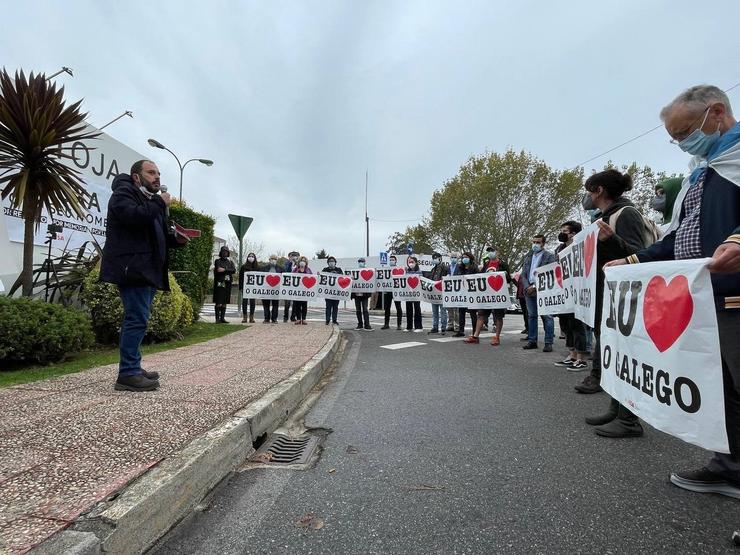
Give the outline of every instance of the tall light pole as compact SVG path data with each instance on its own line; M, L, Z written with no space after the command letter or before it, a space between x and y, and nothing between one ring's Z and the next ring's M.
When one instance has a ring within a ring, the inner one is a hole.
M369 227L368 204L368 172L366 169L365 197L365 212L366 234L366 256L368 257L370 256L369 251Z
M153 147L166 150L166 151L170 152L177 161L180 171L179 201L182 202L183 172L188 163L195 161L199 162L207 166L212 166L214 161L207 159L194 158L188 160L183 164L181 164L179 159L175 153L156 140L152 138L148 139L148 144Z

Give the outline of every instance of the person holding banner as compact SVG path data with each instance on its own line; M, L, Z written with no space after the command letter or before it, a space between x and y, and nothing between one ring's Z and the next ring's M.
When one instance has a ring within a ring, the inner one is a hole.
M298 265L300 254L296 251L291 251L288 255L283 271L286 273L294 272ZM283 303L284 308L283 313L283 323L287 322L290 314L290 322L296 322L296 309L294 304L289 300L284 300Z
M278 313L279 309L279 299L262 299L262 303L264 312L264 324L277 324ZM273 254L274 255L270 255L268 264L261 270L264 272L268 272L274 274L283 274L283 268L278 265L278 256Z
M325 299L326 306L325 321L326 325L333 324L338 325L338 315L339 299ZM337 267L337 259L333 256L329 256L327 259L327 266L322 271L323 273L327 273L343 275L343 272L341 268Z
M458 326L458 318L459 312L457 308L447 308L448 324L446 331L456 333ZM457 270L460 258L460 252L450 252L450 262L448 268L448 275L456 275Z
M471 275L477 273L478 269L475 258L471 252L464 252L457 267L455 275ZM470 312L471 322L471 327L474 331L477 320L477 315L475 310L469 310L466 308L458 308L458 330L454 335L454 337L465 337L465 328L466 314Z
M447 310L440 304L436 304L432 303L432 313L433 317L432 328L429 332L429 334L436 334L440 332L444 335L447 327ZM445 264L443 264L441 254L435 252L432 256L434 266L429 274L429 278L435 281L440 281L444 276L448 275L448 270ZM441 323L440 320L440 312L441 314Z
M307 325L306 319L307 317L307 311L308 301L293 301L293 305L295 310L295 325ZM312 270L308 267L308 261L305 256L301 256L293 270L293 273L306 274L313 274Z
M406 301L406 331L420 333L423 329L422 324L421 305L420 301ZM418 259L413 254L407 257L407 262L406 275L421 275L422 273L418 263Z
M522 348L526 350L538 349L538 326L537 322L538 312L537 302L536 271L538 267L552 263L556 261L555 254L545 249L546 237L540 233L533 237L531 250L525 257L520 278L524 288L528 319L529 320L527 342ZM543 352L551 352L554 339L554 320L550 314L541 316L544 327L545 335Z
M690 87L662 109L660 116L673 143L693 157L690 164L691 172L684 182L673 210L671 225L667 234L653 245L630 256L611 262L609 266L657 261L712 257L708 267L711 277L719 336L725 406L725 421L730 454L716 452L705 468L670 474L670 480L674 485L691 491L716 493L740 499L740 209L740 124L735 120L727 94L717 87L708 85Z
M500 336L506 311L506 309L492 309L481 309L477 310L477 321L472 335L465 338L464 343L479 344L479 336L483 329L489 317L493 314L493 319L495 327L494 335L491 339L491 345L496 346L500 345ZM498 257L494 254L492 259L489 253L489 259L486 265L486 272L505 272L507 288L511 285L512 279L508 269L508 265L502 261L498 264L491 264L491 260L498 261Z
M239 290L244 291L244 275L246 272L259 271L259 265L255 253L249 252L246 260L239 270ZM242 323L255 323L254 316L256 301L254 298L244 298L242 301L242 312L243 316Z
M230 303L232 284L232 277L236 270L233 261L230 260L230 252L228 247L224 246L220 248L219 257L214 263L214 280L213 297L215 308L215 313L216 323L228 323L225 319L226 306Z
M370 325L369 317L368 302L373 293L359 293L351 292L351 299L354 299L356 312L357 321L358 323L355 329L358 330L373 331L373 329ZM366 264L366 258L362 257L357 260L358 268L365 268Z
M385 330L389 329L391 309L391 304L395 305L397 328L398 331L402 330L402 326L403 314L401 302L393 300L393 295L392 291L385 291L383 294L384 324L381 329ZM394 255L390 255L389 260L389 266L393 268L397 267L397 257Z

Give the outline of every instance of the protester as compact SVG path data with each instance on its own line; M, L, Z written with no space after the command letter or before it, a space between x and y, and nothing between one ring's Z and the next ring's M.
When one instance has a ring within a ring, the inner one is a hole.
M396 329L400 331L402 328L402 324L403 314L401 302L397 300L393 301L393 292L383 292L384 324L381 329L385 330L389 328L391 309L391 305L394 304L396 313L397 328ZM393 268L397 267L397 258L394 254L389 257L389 266Z
M421 305L420 301L406 301L406 331L413 331L417 333L421 332L423 329L422 324ZM407 259L406 275L421 275L421 271L418 263L418 259L411 254Z
M279 300L275 299L263 299L262 302L265 318L263 323L267 324L270 323L277 324L278 313L279 309ZM275 274L282 274L284 270L281 266L278 265L278 256L273 254L274 255L270 255L268 264L263 269L264 272Z
M325 299L326 309L325 317L326 325L332 323L338 326L338 315L339 299ZM323 273L344 274L341 268L337 267L337 259L333 256L329 256L327 259L327 266L322 271Z
M291 251L288 255L285 265L284 270L285 273L293 273L297 267L300 255L300 253L296 251ZM283 304L284 308L283 315L283 322L287 322L290 314L290 322L296 322L296 316L295 305L289 300L284 300Z
M479 343L479 335L482 332L489 317L493 314L494 324L495 328L494 335L491 340L491 345L496 346L500 345L500 336L503 326L506 309L486 309L477 311L477 320L472 333L463 342L475 344ZM487 255L482 266L483 272L504 272L506 276L507 290L512 281L509 269L508 264L499 258L496 247L488 247Z
M464 252L456 269L456 273L453 275L469 275L477 273L478 267L475 261L475 258L471 252ZM458 308L458 330L454 335L454 337L464 337L466 314L470 312L471 322L471 327L474 331L477 319L477 315L475 310L469 310L466 308Z
M552 263L556 261L555 254L545 249L546 239L544 235L536 234L532 242L532 248L525 257L520 278L525 294L525 301L527 306L528 322L528 330L527 343L522 347L526 349L538 349L538 329L537 318L538 314L537 303L537 290L535 278L537 268ZM551 352L554 339L554 321L552 316L544 314L541 318L543 322L545 334L545 344L542 352Z
M226 308L231 299L232 277L236 270L233 261L230 260L230 252L227 246L222 246L219 252L219 258L214 261L214 276L213 299L215 307L215 319L216 323L228 323L225 318Z
M527 342L529 333L529 326L524 282L521 277L521 272L517 272L514 276L514 282L516 286L516 298L522 313L524 324L524 329L519 333L525 336L519 339Z
M357 293L353 292L350 299L354 299L358 325L355 329L358 330L373 331L373 329L370 325L369 317L368 302L371 296L371 293ZM358 268L365 268L366 264L365 257L360 257L357 262Z
M239 285L239 291L244 291L244 274L247 272L259 271L259 265L255 253L249 252L245 261L240 268L238 281ZM246 299L245 297L242 301L242 315L243 313L242 323L255 323L254 316L256 302L254 298Z
M674 206L676 199L681 189L683 181L683 177L676 177L663 180L655 186L655 197L651 198L650 207L662 215L662 231L665 232L670 225Z
M740 340L740 220L740 126L735 119L727 95L715 86L701 85L687 89L662 110L660 115L667 131L679 148L694 157L691 162L692 170L676 202L669 232L655 244L630 256L611 262L609 266L631 263L713 257L709 265L717 314L724 389L726 424L730 454L716 453L703 469L672 473L669 480L677 486L691 491L716 493L740 499Z
M151 311L151 305L157 290L169 291L168 268L168 247L179 246L168 230L167 211L172 196L165 192L160 192L160 172L155 163L148 160L141 160L133 163L129 175L122 173L115 177L112 184L112 195L108 204L106 232L106 242L103 249L100 276L101 281L117 285L122 302L124 313L119 342L120 357L118 375L113 389L137 392L152 391L159 387L158 373L145 371L141 366L140 345L145 335Z
M459 310L456 308L447 308L448 321L447 332L456 332L459 326L458 319L459 321ZM452 252L450 255L450 263L448 267L448 275L456 275L457 270L461 256L459 252Z
M307 311L308 301L293 301L295 312L295 325L306 325ZM296 267L292 268L294 273L305 274L312 274L312 271L308 265L308 259L304 256L300 256L297 263Z
M440 304L432 304L432 328L428 334L436 334L440 332L444 336L447 326L447 310ZM448 267L443 263L441 254L435 252L432 256L433 263L434 265L429 275L429 279L435 281L440 281L444 276L448 275ZM440 320L440 312L441 314L441 323Z

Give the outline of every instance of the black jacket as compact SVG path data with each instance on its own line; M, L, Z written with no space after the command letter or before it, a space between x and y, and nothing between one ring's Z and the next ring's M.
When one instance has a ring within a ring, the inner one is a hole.
M445 263L440 262L440 263L433 267L429 274L429 278L435 281L439 281L445 276L449 275L449 268Z
M340 268L336 266L333 268L327 266L322 271L322 273L345 274L344 273Z
M150 286L162 290L169 291L168 273L168 247L175 247L179 246L169 231L166 213L166 206L158 194L148 198L133 182L128 174L120 174L113 180L112 187L113 193L108 205L106 235L106 241L103 251L100 275L101 281L119 285L142 286Z
M244 274L247 272L257 271L261 271L258 261L251 263L247 261L242 264L239 270L239 275L238 282L240 291L243 290L244 278Z

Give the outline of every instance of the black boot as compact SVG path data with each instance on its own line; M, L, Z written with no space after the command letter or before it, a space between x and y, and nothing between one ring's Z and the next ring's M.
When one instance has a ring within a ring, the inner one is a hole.
M617 416L619 404L613 397L610 401L609 407L606 413L597 416L591 417L587 417L585 420L588 425L596 426L600 426L608 423L615 419Z
M618 408L618 412L616 418L610 422L604 425L595 428L595 433L600 436L614 438L640 437L644 434L643 429L638 420L637 416L620 404Z

